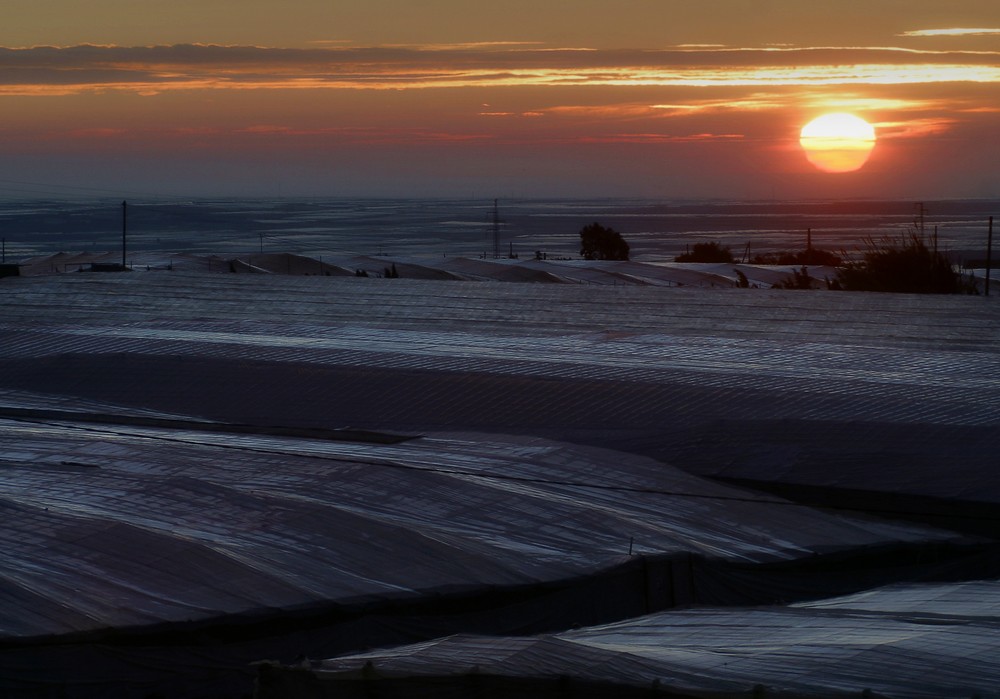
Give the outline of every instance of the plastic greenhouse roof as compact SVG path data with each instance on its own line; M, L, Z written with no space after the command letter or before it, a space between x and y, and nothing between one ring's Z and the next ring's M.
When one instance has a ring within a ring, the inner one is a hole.
M958 508L1000 505L994 434L1000 425L1000 305L992 298L620 286L210 274L181 270L4 278L0 285L0 643L0 692L16 670L30 681L61 676L41 669L77 640L85 656L105 632L207 626L239 616L283 617L333 607L359 609L504 590L538 589L571 581L581 609L614 603L612 572L648 561L643 581L682 584L657 567L666 556L722 563L688 571L706 588L702 599L737 598L752 583L781 598L796 581L766 577L775 567L793 568L840 554L876 560L887 550L931 551L969 543L954 532L875 519L860 510L821 511L701 477L706 475L941 499ZM164 677L209 667L231 651L239 673L270 652L263 640L241 655L221 645L212 661L164 649ZM856 569L829 569L831 595L868 583ZM536 655L579 642L571 634L526 643ZM796 607L772 611L778 621L843 612ZM425 638L438 628L424 619L393 631ZM101 668L114 683L122 646L103 654ZM502 266L513 275L539 275L532 265ZM129 656L144 679L151 658ZM472 276L485 270L473 261L454 265ZM578 583L601 578L603 597ZM605 271L618 274L653 273L625 265ZM67 677L89 665L72 657ZM359 431L415 437L400 442ZM608 649L591 645L586 652L610 659ZM613 663L653 662L614 656ZM503 617L510 607L481 612ZM574 265L551 266L569 276Z
M427 643L331 659L316 664L313 674L331 682L358 676L363 667L367 677L453 677L473 673L528 678L571 677L575 680L651 687L712 697L762 688L767 696L824 697L861 696L863 689L893 699L966 699L971 696L994 697L1000 684L1000 581L961 584L894 586L818 603L759 609L696 609L666 612L614 624L535 637L507 638L456 636Z
M693 552L729 560L756 562L811 556L815 551L948 537L943 533L843 518L705 482L645 458L537 440L438 436L392 445L365 444L29 419L0 422L4 454L0 506L4 511L2 636L24 637L209 618L220 615L376 597L398 598L447 589L526 584L585 575L620 562L629 553Z

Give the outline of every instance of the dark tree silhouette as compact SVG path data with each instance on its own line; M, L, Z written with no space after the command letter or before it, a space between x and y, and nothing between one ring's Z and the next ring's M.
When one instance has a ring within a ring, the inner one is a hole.
M729 246L723 246L716 242L711 242L707 243L698 243L693 246L689 252L675 257L675 262L731 263L735 261Z
M581 241L580 253L586 260L629 260L629 246L618 231L603 226L595 222L581 229L579 233Z

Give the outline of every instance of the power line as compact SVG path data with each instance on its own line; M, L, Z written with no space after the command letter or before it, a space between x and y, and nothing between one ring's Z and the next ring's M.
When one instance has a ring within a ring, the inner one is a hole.
M90 187L74 185L69 185L53 183L46 183L0 178L0 183L32 187L38 187L44 190L66 191L98 193L111 197L112 196L130 195L147 197L152 198L158 198L159 195L147 192L142 192L135 190L130 190ZM5 187L0 187L0 189L9 189ZM26 191L18 189L12 191ZM175 197L161 197L167 199Z

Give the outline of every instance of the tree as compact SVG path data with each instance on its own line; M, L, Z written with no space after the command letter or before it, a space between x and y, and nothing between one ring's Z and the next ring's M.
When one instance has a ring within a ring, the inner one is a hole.
M581 241L580 253L586 260L629 260L629 246L618 231L603 226L595 222L581 229L579 233Z
M711 242L707 243L696 243L689 252L675 257L676 262L731 263L735 261L729 246L723 246L717 242Z

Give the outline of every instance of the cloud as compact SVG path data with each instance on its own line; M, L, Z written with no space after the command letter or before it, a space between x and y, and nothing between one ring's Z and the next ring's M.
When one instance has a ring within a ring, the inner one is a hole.
M576 141L583 143L623 143L646 144L709 142L742 140L746 138L745 134L725 133L720 134L712 133L700 133L684 135L675 135L656 133L622 133L606 136L584 137Z
M875 123L879 139L922 138L938 135L948 132L955 124L957 120L941 117L930 117L926 118L910 119L898 121L884 121Z
M542 111L547 114L557 116L582 117L592 119L596 117L602 118L627 118L649 116L654 108L648 105L628 103L629 104L573 105L562 105L549 107Z
M908 31L898 35L904 37L931 37L954 36L991 36L1000 35L1000 28L946 28L942 29L929 29Z
M451 51L475 49L503 49L519 47L540 47L543 42L533 41L480 41L478 42L446 43L422 44L418 43L410 44L384 44L383 47L427 51Z
M812 48L624 50L541 49L505 44L465 45L434 49L403 47L282 49L261 47L182 44L170 46L131 47L86 45L69 47L0 48L0 94L66 94L110 90L155 94L171 90L323 89L392 90L468 87L555 86L659 87L878 85L965 82L1000 83L1000 52L927 52L886 48Z
M813 94L802 99L802 103L809 108L830 111L864 112L879 111L910 112L931 109L949 108L955 104L944 100L925 98L921 99L878 96L872 96Z
M270 137L285 139L302 139L314 142L318 139L327 143L348 143L370 145L406 145L463 143L494 140L492 134L451 132L435 129L397 126L380 128L368 127L343 127L307 128L268 124L259 124L229 130L217 129L215 135L219 137L233 136Z
M66 134L71 138L78 139L98 139L119 138L124 137L129 135L129 131L123 128L103 127L97 128L75 129Z
M678 115L691 114L702 112L720 112L738 110L742 111L771 110L787 107L789 100L787 95L775 93L754 93L745 96L711 99L694 100L683 103L660 103L651 105L650 108L666 114Z

